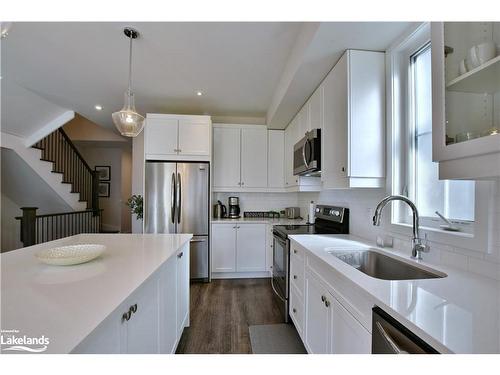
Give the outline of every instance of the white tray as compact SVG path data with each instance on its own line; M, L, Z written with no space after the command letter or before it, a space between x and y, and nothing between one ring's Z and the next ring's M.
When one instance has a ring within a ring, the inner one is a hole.
M36 253L35 255L38 260L43 263L53 265L72 265L84 263L94 259L101 255L105 251L106 247L105 245L95 244L80 244L74 245L64 246L42 250Z

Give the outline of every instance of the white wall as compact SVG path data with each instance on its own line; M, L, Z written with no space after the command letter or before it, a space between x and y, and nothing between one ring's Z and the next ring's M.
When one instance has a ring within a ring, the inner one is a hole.
M23 247L22 243L20 240L20 222L14 218L22 214L19 206L2 193L1 196L1 229L0 233L1 239L1 252L5 252Z
M122 193L122 155L124 151L121 147L99 147L97 143L94 145L76 143L77 146L83 157L92 169L97 165L104 166L110 165L111 169L110 194L110 198L100 197L99 202L100 208L103 209L102 226L103 230L122 230L122 209L125 204Z

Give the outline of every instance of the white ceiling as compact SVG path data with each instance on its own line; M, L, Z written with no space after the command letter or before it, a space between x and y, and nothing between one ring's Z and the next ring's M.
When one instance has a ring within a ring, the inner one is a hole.
M121 108L127 83L128 65L128 40L122 33L124 26L132 26L139 30L141 37L134 44L133 88L136 95L136 106L140 112L207 113L212 115L264 117L283 68L300 26L296 23L13 23L7 38L2 41L2 75L14 80L20 85L38 92L60 106L72 109L97 123L112 127L111 113ZM105 109L98 114L93 108L99 102ZM205 93L202 97L195 96L198 89Z
M128 59L128 41L122 33L123 26L134 26L142 35L134 44L133 88L135 92L137 109L143 114L148 112L209 114L213 116L250 117L266 117L270 120L276 119L282 129L311 93L346 48L384 50L410 23L321 23L307 47L300 55L291 53L305 26L300 23L109 23L13 23L7 38L2 40L2 76L40 95L57 106L78 112L96 123L112 128L111 113L121 108L127 81ZM287 65L295 67L285 81L282 76ZM104 110L100 112L95 111L94 104L103 104ZM4 84L6 80L2 79L3 95L10 95ZM200 97L195 94L199 89L205 94ZM298 59L295 64L290 64L290 59Z

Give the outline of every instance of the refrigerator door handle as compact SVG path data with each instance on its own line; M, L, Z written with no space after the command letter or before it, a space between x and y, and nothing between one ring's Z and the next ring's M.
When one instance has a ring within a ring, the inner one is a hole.
M176 184L175 173L172 173L171 186L171 219L172 223L175 223L176 201L175 203L176 191Z
M180 223L181 221L181 194L182 196L181 176L179 172L177 175L177 201L176 205L178 213L177 222Z

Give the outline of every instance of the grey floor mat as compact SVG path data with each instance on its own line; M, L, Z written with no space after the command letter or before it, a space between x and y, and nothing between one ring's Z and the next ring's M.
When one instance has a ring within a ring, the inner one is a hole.
M296 331L294 326L290 324L272 324L270 325L255 325L249 326L250 340L253 354L306 354L306 351L298 334Z

